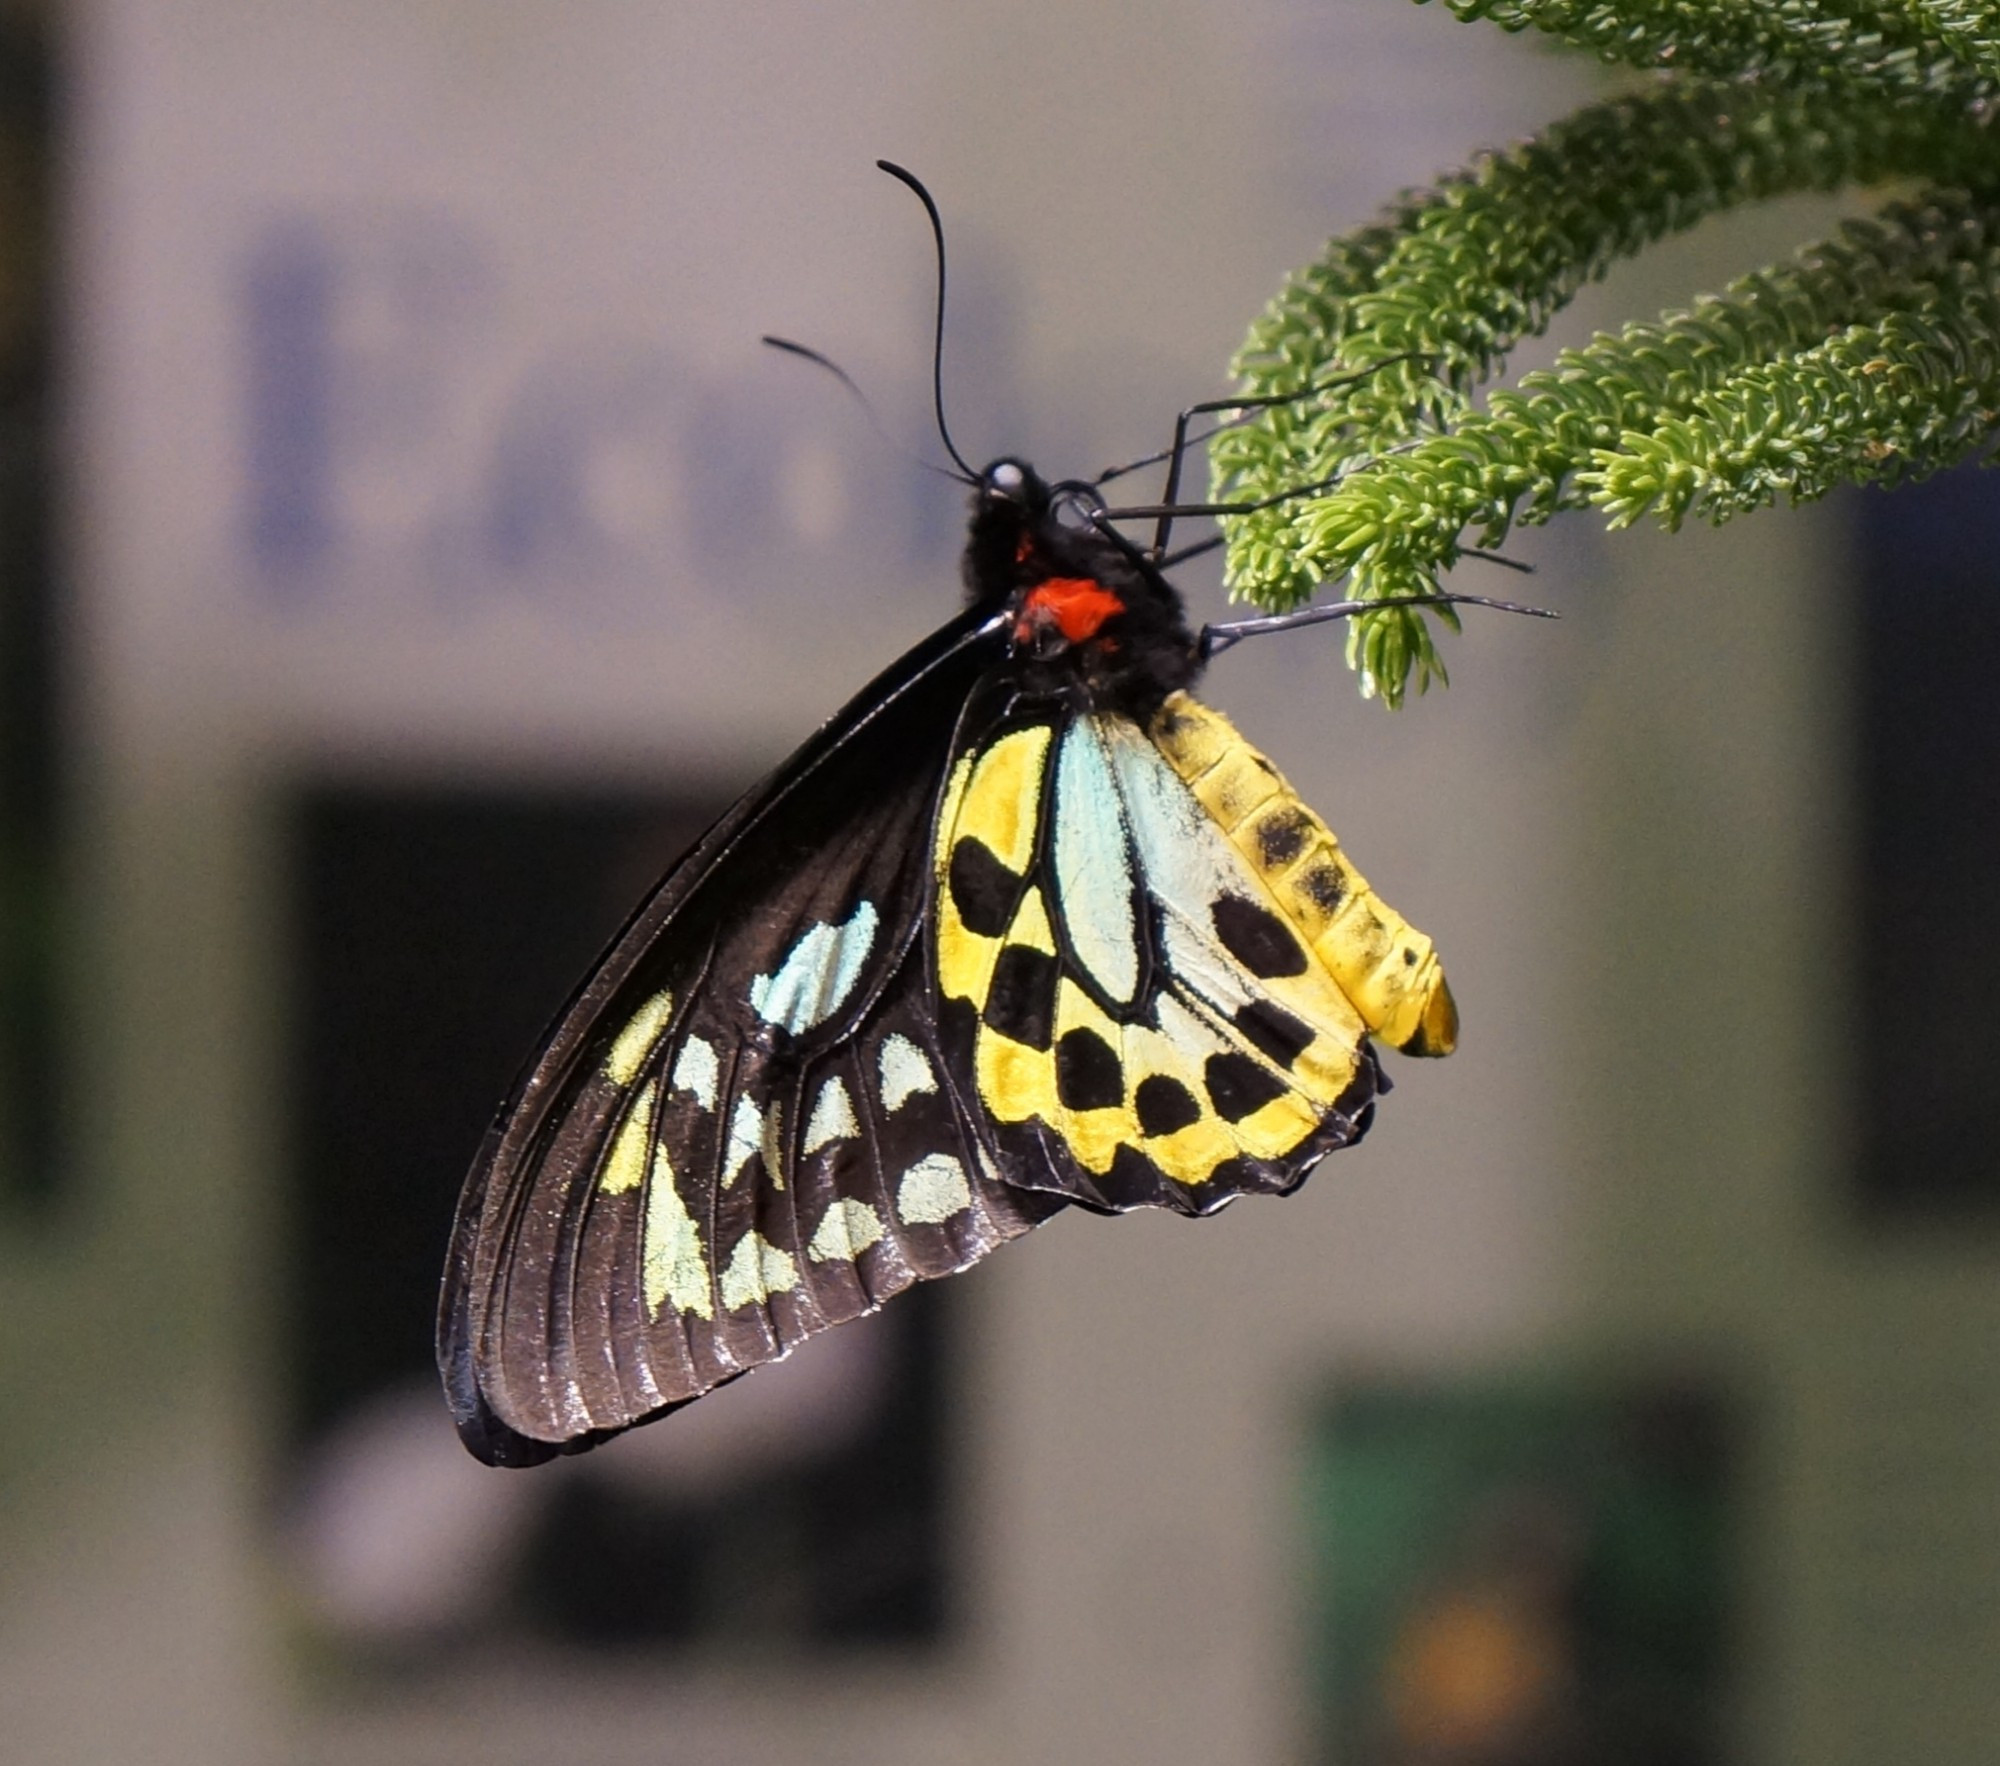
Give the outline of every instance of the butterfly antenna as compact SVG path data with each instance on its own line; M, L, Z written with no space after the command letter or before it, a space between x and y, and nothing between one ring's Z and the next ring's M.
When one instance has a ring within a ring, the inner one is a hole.
M877 166L913 191L925 208L934 237L937 267L933 362L934 407L939 435L946 452L964 475L967 482L976 483L979 477L955 445L946 424L942 387L942 363L946 294L946 260L944 234L939 210L929 191L913 173L889 160L877 159Z
M885 426L868 397L855 380L834 360L816 349L777 335L765 334L759 339L766 346L803 359L831 374L859 405L878 438L894 451L921 469L955 479L958 475L914 453L895 437Z

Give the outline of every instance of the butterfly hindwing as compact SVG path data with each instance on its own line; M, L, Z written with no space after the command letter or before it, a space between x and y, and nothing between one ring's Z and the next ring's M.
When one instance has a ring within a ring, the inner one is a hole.
M1412 1014L1444 1043L1449 1001L1427 942L1386 909L1340 856L1331 835L1224 718L1180 694L1145 728L1119 713L1047 711L1002 728L956 763L936 839L938 985L957 1058L1012 1174L1101 1209L1153 1205L1206 1214L1242 1192L1292 1189L1322 1154L1362 1135L1381 1079L1368 1036ZM1353 917L1402 932L1379 975L1354 958Z

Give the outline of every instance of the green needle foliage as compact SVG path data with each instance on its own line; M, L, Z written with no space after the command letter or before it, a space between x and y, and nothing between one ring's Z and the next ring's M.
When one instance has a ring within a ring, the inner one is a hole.
M1593 505L1615 526L1650 515L1670 526L1823 495L1837 484L1916 477L1964 459L1993 438L2000 406L2000 139L1988 120L2000 82L2000 0L1906 0L1878 7L1813 0L1445 0L1459 16L1548 31L1614 59L1671 71L1644 93L1593 106L1401 203L1378 223L1336 241L1291 279L1253 329L1235 365L1248 396L1292 395L1211 443L1216 500L1253 506L1227 522L1231 591L1274 611L1296 606L1338 577L1360 599L1425 594L1468 546L1492 547L1513 527ZM1563 353L1554 367L1479 397L1513 349L1615 261L1723 209L1777 195L1913 180L1928 188L1692 306ZM1391 702L1445 674L1424 613L1401 606L1353 620L1348 649L1363 686Z
M1460 19L1487 19L1508 31L1538 29L1627 65L1725 77L1755 76L1800 85L1818 85L1898 95L1954 95L1988 86L2000 75L2000 39L1990 7L1968 0L1892 0L1891 5L1829 5L1816 0L1661 0L1655 4L1604 3L1600 0L1444 0Z

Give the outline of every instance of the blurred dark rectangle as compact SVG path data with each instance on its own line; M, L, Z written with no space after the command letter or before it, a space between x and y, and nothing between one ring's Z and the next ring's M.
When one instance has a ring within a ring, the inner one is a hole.
M1729 1734L1738 1647L1740 1417L1718 1384L1701 1377L1498 1376L1488 1379L1353 1378L1318 1411L1307 1443L1305 1541L1315 1759L1350 1766L1713 1766L1738 1758Z
M325 781L300 788L290 814L291 985L289 1254L285 1257L292 1468L282 1495L313 1661L342 1660L401 1679L493 1651L756 1652L781 1657L833 1649L926 1647L944 1635L947 1617L945 1297L925 1286L684 1411L583 1456L518 1473L477 1468L453 1440L433 1362L431 1331L457 1191L494 1111L556 1012L641 896L726 805L727 797ZM420 1506L425 1488L460 1490L447 1504L465 1549L382 1551L382 1538L441 1539Z
M1855 1171L1860 1204L1870 1218L2000 1221L2000 1017L2000 640L2000 474L1966 467L1890 493L1866 492L1851 500L1859 590L1855 657L1853 938L1856 1040L1851 1069L1858 1143Z
M457 1192L496 1108L570 992L649 886L725 805L713 798L668 799L430 786L324 783L302 789L293 814L294 1043L292 1132L299 1182L293 1216L299 1283L293 1293L296 1430L308 1436L356 1399L428 1362L437 1287Z
M59 581L54 526L54 181L57 69L49 34L35 9L0 13L0 1196L29 1216L48 1214L59 1198L67 1157L61 1134L65 1080L57 977L62 935L60 872L63 820L57 651Z

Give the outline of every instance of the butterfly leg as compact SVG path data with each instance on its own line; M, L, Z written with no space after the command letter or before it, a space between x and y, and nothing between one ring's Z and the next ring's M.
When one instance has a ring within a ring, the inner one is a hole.
M1484 597L1439 591L1433 594L1320 603L1286 613L1204 626L1196 639L1198 655L1205 661L1249 637L1277 633L1391 607L1466 604L1537 617L1556 618L1560 616L1551 610ZM1526 569L1515 561L1491 557L1490 561L1503 563L1512 568Z

